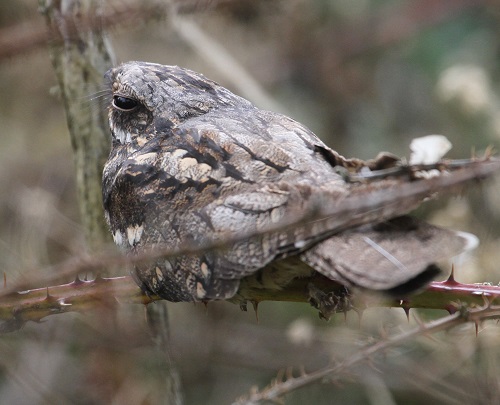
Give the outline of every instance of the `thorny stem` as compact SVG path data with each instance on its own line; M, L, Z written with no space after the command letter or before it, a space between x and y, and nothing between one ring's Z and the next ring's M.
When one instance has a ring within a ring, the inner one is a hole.
M20 328L28 321L38 321L50 315L72 312L83 312L118 303L136 303L147 304L161 298L154 296L146 296L129 276L110 278L97 278L91 281L81 280L77 277L72 283L22 291L16 291L0 296L0 319L6 321L0 328L0 332L10 332ZM500 286L477 284L460 284L451 277L447 281L431 283L425 291L408 299L402 300L382 300L360 295L352 299L352 306L359 309L378 306L391 307L401 307L407 311L411 308L421 308L442 309L454 314L461 305L477 307L482 305L486 296L491 302L500 296ZM322 276L316 276L309 279L296 279L285 290L248 290L239 298L255 303L267 301L309 302L308 284L312 282L318 288L325 291L338 289L338 284Z
M59 314L73 311L84 312L104 306L110 306L119 303L139 303L146 304L158 298L145 296L129 276L111 278L97 278L91 281L82 280L77 277L73 282L67 284L16 292L11 292L0 297L0 319L5 320L4 324L0 325L0 332L11 332L21 328L28 320L37 322L49 315Z
M366 361L376 354L382 352L391 347L399 345L407 341L413 340L419 336L426 335L449 329L459 324L471 321L477 323L482 320L500 317L500 306L492 306L490 301L483 300L484 305L480 307L472 308L464 306L456 307L459 309L456 313L418 326L410 331L401 333L396 335L366 346L342 362L327 366L323 368L308 374L304 374L299 377L291 377L284 381L279 381L266 388L260 392L253 392L248 397L237 400L233 405L255 405L264 401L272 402L279 400L282 396L305 386L322 380L327 377L331 377L339 375L360 362Z

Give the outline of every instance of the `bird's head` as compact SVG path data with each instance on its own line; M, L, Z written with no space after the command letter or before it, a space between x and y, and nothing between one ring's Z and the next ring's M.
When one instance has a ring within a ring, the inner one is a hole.
M241 99L219 85L200 74L177 66L171 66L142 62L127 62L109 70L105 76L112 94L112 98L109 108L109 123L113 138L122 144L130 142L139 135L144 136L153 136L167 132L187 119L205 114L211 110L229 104L237 99L241 103Z

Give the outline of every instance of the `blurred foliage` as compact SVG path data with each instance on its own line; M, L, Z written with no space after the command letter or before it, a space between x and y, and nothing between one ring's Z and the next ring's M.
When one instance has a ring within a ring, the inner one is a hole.
M420 0L391 1L347 0L262 0L180 1L176 5L210 39L223 47L263 88L281 110L307 125L342 155L370 158L383 149L407 157L410 139L432 133L444 133L454 145L450 157L466 157L491 145L498 147L500 134L500 7L493 2ZM0 61L0 138L0 263L9 283L50 271L49 265L85 250L74 183L73 163L62 105L52 89L56 83L46 48L41 47ZM259 309L259 319L226 302L207 305L170 304L171 357L178 366L186 404L227 404L254 386L265 386L280 368L305 366L309 371L347 356L362 345L379 338L383 327L390 333L416 325L412 319L409 326L402 311L369 309L358 327L357 315L349 314L346 323L341 316L328 323L318 321L316 311L301 304L262 303ZM90 314L58 316L41 324L28 324L22 331L0 338L0 397L2 403L31 404L162 404L162 360L154 356L141 307L119 306L117 313L103 308ZM341 377L333 383L308 387L288 396L287 403L417 404L426 401L437 404L494 403L500 401L500 330L496 324L485 323L476 338L473 325L463 325L431 340L423 337ZM500 281L500 192L499 179L460 199L444 200L421 211L436 223L477 233L482 246L464 262L456 264L458 279L465 282ZM222 56L214 51L202 57L170 21L139 21L135 25L114 26L109 33L119 61L143 60L184 66L200 72L237 92L243 90L215 66ZM33 1L0 2L0 29L19 25L29 35L31 25L41 21ZM95 108L90 95L81 108ZM443 314L425 312L422 317L435 317Z

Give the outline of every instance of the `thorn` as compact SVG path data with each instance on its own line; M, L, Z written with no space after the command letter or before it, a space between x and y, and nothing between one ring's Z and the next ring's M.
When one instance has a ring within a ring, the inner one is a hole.
M407 318L407 321L410 322L410 310L411 308L408 301L402 300L400 301L400 305L403 309Z
M202 300L202 302L204 306L205 310L205 314L208 314L208 301L206 300Z
M74 286L80 285L84 283L82 279L80 278L78 274L77 273L73 282L71 284Z
M364 309L357 309L353 307L354 312L358 315L358 328L361 329L361 323L364 312Z
M49 301L47 302L54 301L58 301L51 295L50 295L49 291L49 287L46 287L46 294L45 301Z
M254 309L257 322L259 322L258 312L258 308L259 302L257 301L251 301L253 308Z
M105 281L103 277L102 277L100 273L98 273L95 277L93 281L93 282L97 284L97 283L101 283Z
M477 321L474 321L475 327L475 331L476 337L478 337L479 327L479 321L475 320Z
M407 321L410 322L410 308L409 306L406 306L402 307L404 311L407 318Z
M455 280L454 273L454 266L452 263L452 266L450 274L447 280L443 282L443 284L450 285L455 285L460 284Z
M495 149L494 146L490 145L488 145L485 150L484 153L484 158L487 159L491 158L495 153Z
M4 284L4 288L8 287L7 286L7 277L5 271L3 274Z
M307 373L306 373L304 365L300 365L299 368L299 372L301 377L303 377L307 375Z
M280 369L279 369L277 374L276 379L275 377L276 382L280 383L284 381L283 380L285 374L285 370L282 368Z
M286 368L286 380L292 380L294 378L293 375L293 366L290 366Z
M456 305L450 304L445 307L445 310L451 315L455 314L457 312L457 308Z

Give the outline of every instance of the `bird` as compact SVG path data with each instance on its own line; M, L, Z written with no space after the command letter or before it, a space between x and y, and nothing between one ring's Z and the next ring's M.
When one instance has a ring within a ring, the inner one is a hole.
M307 127L285 115L261 109L201 74L185 68L131 60L112 68L105 75L109 96L108 115L111 138L111 150L103 171L102 192L105 217L116 244L130 255L142 255L163 250L180 251L177 255L154 255L151 260L136 262L131 275L144 292L174 302L225 300L237 298L243 284L265 289L284 289L293 279L320 274L352 290L400 296L418 291L442 271L435 262L457 255L475 244L475 238L469 234L438 227L407 215L425 200L439 192L456 190L461 185L492 174L499 169L498 161L487 159L448 164L442 162L411 165L387 152L369 160L346 158L326 145ZM432 166L433 176L420 176ZM186 246L201 248L182 252Z

